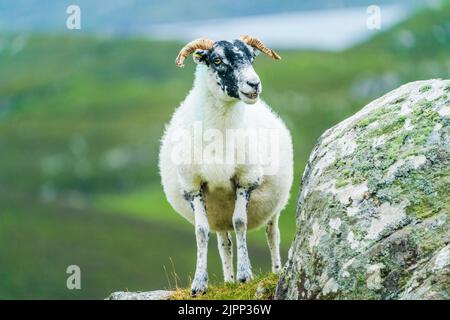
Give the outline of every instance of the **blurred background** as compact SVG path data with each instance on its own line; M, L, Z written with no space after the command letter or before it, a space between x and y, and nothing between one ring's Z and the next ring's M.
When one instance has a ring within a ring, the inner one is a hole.
M164 197L157 168L159 140L172 113L192 86L194 63L190 60L184 70L174 67L174 58L185 42L201 36L219 39L238 38L241 33L259 37L268 45L280 50L283 60L277 63L262 55L254 63L265 87L262 96L282 118L292 132L295 152L295 180L290 201L281 218L283 262L295 231L295 202L301 175L310 152L316 140L323 131L354 113L375 98L409 81L432 78L450 78L450 1L371 0L281 1L248 0L191 1L173 0L76 0L66 1L0 0L0 299L103 298L118 290L153 290L188 285L195 268L195 237L193 227L170 208ZM270 271L270 260L263 229L249 234L250 256L256 273ZM209 252L210 282L222 282L220 261L213 236ZM74 4L81 8L81 30L71 30L66 27L67 7ZM68 290L66 269L70 264L81 267L81 290ZM378 5L380 16L377 25L376 12L370 5Z

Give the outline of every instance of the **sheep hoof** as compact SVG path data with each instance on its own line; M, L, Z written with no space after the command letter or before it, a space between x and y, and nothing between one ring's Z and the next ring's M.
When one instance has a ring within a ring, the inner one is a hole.
M246 270L238 272L237 277L238 282L241 283L245 283L249 282L253 279L252 272L249 270Z
M206 294L206 288L204 289L192 288L191 291L191 297L195 297Z
M205 275L201 277L195 277L191 287L191 296L194 297L201 295L206 293L207 289L207 283L208 279L207 275Z

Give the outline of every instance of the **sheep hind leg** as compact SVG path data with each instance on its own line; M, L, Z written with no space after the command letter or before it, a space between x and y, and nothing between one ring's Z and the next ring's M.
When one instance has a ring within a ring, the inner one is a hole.
M203 192L202 190L197 192L185 193L185 198L190 204L194 212L196 241L197 245L197 258L195 276L191 288L191 295L196 296L206 292L208 280L207 267L207 255L209 235L209 227L206 210L204 202Z
M235 207L233 215L233 225L235 232L236 236L237 248L237 273L236 277L239 282L244 283L250 281L253 277L251 269L251 264L249 259L246 236L247 228L247 207L250 196L252 189L239 186L236 189L236 196Z
M266 234L268 245L270 251L271 257L272 273L276 273L280 272L281 268L280 247L280 233L278 224L279 216L279 212L269 221L266 227Z
M218 248L222 263L223 268L224 280L226 283L230 283L234 282L233 260L232 241L229 232L217 232L217 236Z

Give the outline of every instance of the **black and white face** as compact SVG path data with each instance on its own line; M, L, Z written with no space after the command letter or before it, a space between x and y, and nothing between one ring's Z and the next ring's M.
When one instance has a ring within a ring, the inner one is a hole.
M199 64L205 64L208 68L208 77L207 82L209 90L218 98L225 100L230 100L239 99L248 104L253 104L257 102L262 89L261 81L255 71L252 64L256 55L253 48L240 40L232 41L217 41L211 50L196 50L194 54L194 61Z

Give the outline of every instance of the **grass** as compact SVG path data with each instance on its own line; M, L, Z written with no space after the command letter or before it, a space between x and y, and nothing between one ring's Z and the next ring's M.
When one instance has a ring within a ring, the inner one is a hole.
M190 293L190 289L185 289L177 288L172 295L171 300L272 300L274 296L279 276L276 274L270 273L268 274L262 274L255 277L255 279L248 283L240 284L235 283L231 284L214 285L210 286L205 294L197 297L191 297Z
M188 231L168 223L145 221L124 215L105 214L90 210L71 209L18 199L7 199L0 195L2 206L0 217L0 280L0 299L102 299L108 296L111 292L125 290L133 291L172 288L176 286L187 286L189 277L193 276L195 269L195 236L193 230ZM216 241L212 236L209 253L209 268L211 283L218 283L222 282L222 271ZM262 272L270 268L270 258L269 251L250 245L250 255L256 271ZM69 265L78 265L81 269L81 290L68 290L66 286L67 277L66 270ZM174 281L174 274L182 275Z

